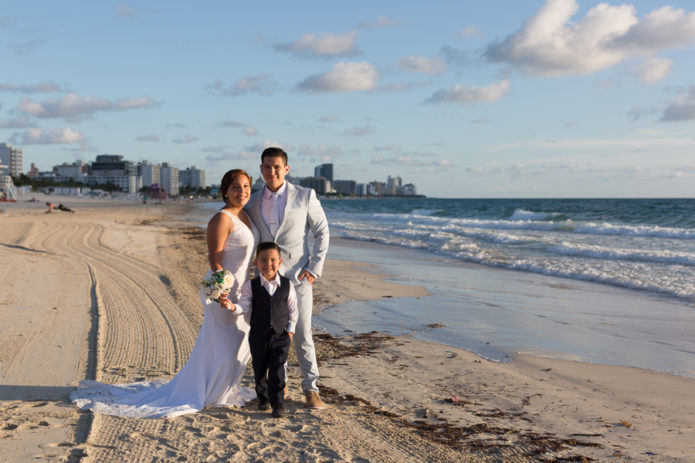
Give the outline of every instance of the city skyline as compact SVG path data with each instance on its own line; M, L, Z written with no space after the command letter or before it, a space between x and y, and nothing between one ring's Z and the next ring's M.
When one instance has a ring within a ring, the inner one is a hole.
M65 4L44 1L8 4L0 14L0 55L7 64L0 82L0 140L23 150L25 173L32 161L43 171L67 161L94 159L97 154L119 154L133 161L167 162L181 169L195 164L206 171L207 184L216 184L227 169L242 168L258 178L261 150L270 145L282 146L290 156L290 176L311 176L315 165L333 163L335 178L366 183L395 174L416 183L419 193L433 197L692 197L695 192L695 16L690 2L536 0L512 3L495 0L483 4L446 1L425 7L415 2L332 4L318 3L258 5L219 2L191 5L176 1L159 6L128 2L106 4L81 1Z
M86 186L102 185L108 183L119 187L122 192L134 194L144 188L153 186L174 196L179 195L179 187L197 190L208 187L219 188L219 184L207 182L205 172L192 165L182 169L171 166L169 162L153 163L146 160L135 162L115 154L100 154L92 161L81 160L57 164L47 171L40 171L35 164L31 163L29 168L25 173L28 177L38 180L53 180L57 183L81 183ZM388 175L385 182L376 179L367 183L359 183L352 179L333 179L333 163L325 163L314 167L314 176L287 176L288 181L297 184L315 189L317 194L333 194L351 196L417 196L417 186L411 182L404 184L402 177ZM266 183L260 175L254 180L253 187L259 190ZM12 147L8 144L4 144L7 149ZM4 147L0 143L0 150ZM4 166L0 161L0 168Z

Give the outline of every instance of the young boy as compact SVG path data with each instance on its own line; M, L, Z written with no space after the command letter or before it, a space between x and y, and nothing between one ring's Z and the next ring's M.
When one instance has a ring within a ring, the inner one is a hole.
M231 311L239 314L251 312L249 342L256 387L260 410L267 410L272 405L272 416L279 419L285 415L283 406L285 381L284 367L298 316L296 291L290 281L278 273L281 264L280 249L276 242L262 242L257 246L255 264L260 274L243 285L240 299Z

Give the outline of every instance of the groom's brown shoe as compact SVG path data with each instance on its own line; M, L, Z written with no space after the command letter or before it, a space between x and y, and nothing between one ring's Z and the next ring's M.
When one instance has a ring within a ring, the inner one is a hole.
M326 405L321 399L317 391L308 391L305 393L306 403L306 408L324 408Z

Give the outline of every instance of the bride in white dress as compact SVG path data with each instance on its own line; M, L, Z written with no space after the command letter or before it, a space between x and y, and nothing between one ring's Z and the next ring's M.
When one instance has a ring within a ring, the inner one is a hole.
M138 418L150 418L173 417L199 411L205 407L220 406L240 406L256 397L254 390L238 385L250 358L248 335L250 329L248 316L237 316L225 308L237 300L239 290L248 277L251 263L259 235L249 218L242 209L250 197L250 176L243 170L235 169L226 173L222 179L221 188L226 206L210 220L207 230L208 256L211 269L206 276L223 268L232 272L236 280L228 299L222 299L218 302L206 303L206 295L201 288L201 299L204 309L204 320L197 339L187 363L170 381L162 380L113 385L91 381L83 381L78 389L70 394L70 399L80 408L104 414Z

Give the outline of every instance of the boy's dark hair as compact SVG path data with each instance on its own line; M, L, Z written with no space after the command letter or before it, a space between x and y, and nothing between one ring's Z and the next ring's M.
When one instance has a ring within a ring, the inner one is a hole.
M266 241L268 242L262 242L258 245L256 249L256 253L257 255L264 251L272 249L275 249L280 255L281 251L279 246L277 243L270 241Z
M288 156L286 152L282 149L278 147L269 147L264 150L261 155L261 162L263 163L267 157L281 157L284 163L284 165L288 165Z

